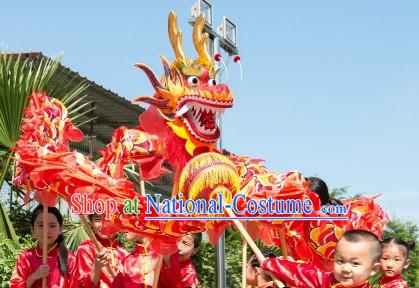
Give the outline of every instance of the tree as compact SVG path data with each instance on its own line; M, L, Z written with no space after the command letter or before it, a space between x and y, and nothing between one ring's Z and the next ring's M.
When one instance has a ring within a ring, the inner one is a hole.
M362 196L362 193L357 193L351 196L348 196L348 189L351 187L349 186L345 186L347 187L333 188L329 194L330 199L332 199L342 201L343 199L352 198L356 198Z
M227 228L225 232L225 248L226 270L226 287L240 287L241 283L241 263L242 265L241 253L242 241L239 233L231 228ZM196 268L199 278L199 287L206 288L210 288L215 287L216 280L215 257L215 246L205 239L201 244L198 253L192 257L193 262Z
M19 246L10 239L5 237L4 235L0 233L0 287L8 287L8 282L10 278L16 262L16 260L20 252L24 250L35 246L35 241L33 237L25 238L19 238Z

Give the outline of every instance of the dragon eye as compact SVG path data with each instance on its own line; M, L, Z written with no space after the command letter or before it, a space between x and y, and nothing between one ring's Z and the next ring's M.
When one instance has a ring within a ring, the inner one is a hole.
M195 76L189 76L187 80L188 84L191 86L197 86L199 83L199 79Z
M214 78L210 78L208 81L208 85L211 86L215 86L217 83L215 79Z

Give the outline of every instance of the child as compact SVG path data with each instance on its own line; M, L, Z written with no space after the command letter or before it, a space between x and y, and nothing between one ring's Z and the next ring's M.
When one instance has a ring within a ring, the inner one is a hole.
M147 239L139 234L130 232L126 233L126 240L137 243L136 244L135 250L123 259L121 268L114 280L111 287L114 288L139 288L152 287L154 274L159 256L157 252L149 252L147 248ZM164 256L162 266L160 272L158 284L158 288L169 288L178 287L180 280L180 276L179 255L176 253L169 256Z
M247 263L246 276L246 281L248 285L256 286L258 288L273 288L275 287L271 277L265 271L261 269L261 264L255 254L249 258ZM271 251L267 249L261 251L263 255L267 258L276 258L275 254Z
M48 228L48 255L47 264L42 264L43 230L43 206L41 204L33 210L31 221L31 230L38 242L37 247L26 250L22 252L17 260L16 265L9 283L11 288L16 288L33 287L37 288L42 286L42 278L47 275L47 287L65 288L70 287L75 265L74 255L66 249L63 240L62 232L63 224L63 218L58 209L54 207L48 207L48 222L46 224Z
M380 281L380 288L407 288L408 286L406 282L402 278L401 274L403 270L408 268L410 261L408 258L410 249L414 249L415 244L409 244L402 240L395 238L387 238L382 241L382 253L380 261L382 274L382 277Z
M370 276L374 275L380 266L381 246L379 240L373 233L363 230L354 230L346 232L338 242L335 251L333 272L320 272L316 268L306 264L301 264L275 258L266 259L263 263L262 268L270 272L281 281L285 281L289 286L300 287L360 287L365 288L370 287L367 281Z
M78 281L74 287L100 287L102 288L111 287L113 278L118 272L120 268L122 260L129 253L118 240L117 235L107 236L101 233L102 223L102 215L94 214L88 216L93 228L96 238L103 248L98 254L92 240L87 240L81 243L76 253L76 270L74 278ZM110 270L111 268L114 274L113 276Z
M191 260L191 256L197 253L199 249L200 244L202 240L202 233L197 233L195 234L187 234L181 238L178 242L178 246L180 265L181 283L178 288L194 288L198 287L198 275L193 264Z

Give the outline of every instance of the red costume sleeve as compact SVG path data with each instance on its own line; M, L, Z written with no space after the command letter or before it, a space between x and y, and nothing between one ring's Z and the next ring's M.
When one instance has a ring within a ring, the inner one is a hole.
M94 264L96 256L96 250L91 240L86 241L81 243L76 254L76 260L75 277L76 285L71 286L74 288L78 287L81 288L95 288L90 276L92 269L94 269ZM115 272L117 274L121 267L122 260L128 253L126 249L119 243L117 239L111 240L98 239L102 246L107 248L111 255L111 261L110 265ZM103 268L100 274L100 279L99 284L95 287L106 288L111 287L113 279L107 270Z
M169 288L178 287L178 286L181 282L180 269L179 254L177 253L173 253L175 254L170 255L170 265L168 268L163 262L159 278L159 288Z
M77 283L77 281L74 276L75 276L76 272L76 268L75 257L74 253L73 253L69 251L68 254L68 270L69 286L70 288L77 287L75 284Z
M116 276L113 281L111 285L111 288L120 288L124 287L124 274L121 270Z
M30 271L30 264L27 258L26 257L26 250L19 255L19 256L16 262L16 264L10 280L9 284L11 288L25 288L27 279L30 275L29 273Z
M265 270L273 273L274 276L278 279L285 282L289 285L295 287L305 288L324 287L331 287L334 279L332 272L321 272L310 266L310 265L292 262L284 260L280 260L279 258L268 258L263 262L262 267Z
M181 279L181 283L178 288L197 288L199 283L198 279L198 275L192 262L190 259L180 262L181 270L180 269Z
M94 270L94 263L96 256L96 251L90 239L80 245L77 251L76 256L76 269L74 279L76 281L76 285L73 285L73 287L86 288L94 288L98 287L105 288L110 287L113 280L109 274L103 268L100 274L100 279L98 284L99 285L95 286L91 279L90 275L93 268Z
M128 255L122 262L122 267L112 283L112 288L138 288L151 287L153 276L152 278L158 259L158 253L151 254L145 251L143 245L138 245L135 251ZM158 287L161 288L177 288L180 283L180 267L178 253L170 255L170 266L166 267L163 262L160 273Z
M79 247L76 253L76 258L75 263L76 269L74 277L75 284L74 287L94 288L95 286L91 280L90 275L93 268L96 255L96 252L91 244L89 240L82 243Z

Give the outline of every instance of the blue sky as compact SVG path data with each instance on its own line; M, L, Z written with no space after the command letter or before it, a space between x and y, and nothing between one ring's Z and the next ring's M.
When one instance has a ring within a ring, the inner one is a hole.
M378 201L391 216L419 222L419 151L419 40L418 36L419 20L419 2L413 1L211 1L214 7L214 23L218 26L224 14L238 24L238 42L244 73L242 82L237 65L229 64L229 85L235 94L235 106L223 117L223 147L237 154L265 159L268 167L274 171L300 170L305 176L318 176L324 179L331 188L350 186L349 192L369 195L382 194ZM151 95L152 90L145 76L131 65L136 62L147 63L159 75L162 71L159 55L174 59L167 33L167 15L170 10L177 12L180 29L184 32L184 48L190 57L196 56L191 42L190 9L194 1L51 1L0 1L0 48L15 51L41 51L49 57L64 51L63 64L128 99L141 95Z

